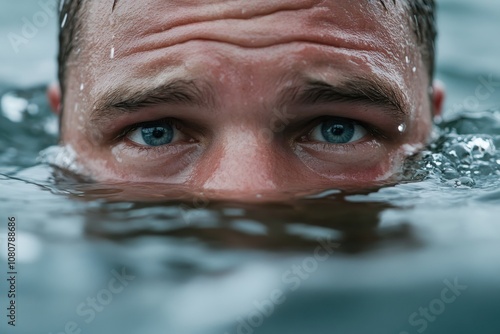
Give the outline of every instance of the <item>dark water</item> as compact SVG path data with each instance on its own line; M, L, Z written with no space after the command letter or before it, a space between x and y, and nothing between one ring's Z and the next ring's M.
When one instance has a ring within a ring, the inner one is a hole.
M0 276L0 333L72 333L141 333L196 334L271 333L368 334L389 333L500 333L500 112L497 107L483 112L473 107L470 113L448 110L445 120L436 126L436 139L430 147L407 163L402 184L356 194L331 191L306 198L300 196L285 202L253 204L191 200L180 191L176 200L165 200L166 193L158 193L154 202L122 200L132 193L148 192L148 186L131 188L125 184L101 185L81 183L44 163L57 156L57 121L49 112L44 97L44 86L20 90L7 83L0 87ZM15 328L7 325L7 270L6 241L8 216L17 220L17 324ZM471 73L454 63L457 59L450 56L439 76L453 80L465 93L452 95L452 101L464 101L472 94L480 76L488 76L488 71L471 66ZM443 1L443 16L466 15L467 1ZM485 2L478 2L477 11L484 10ZM500 97L493 93L487 104ZM495 67L488 70L495 75Z

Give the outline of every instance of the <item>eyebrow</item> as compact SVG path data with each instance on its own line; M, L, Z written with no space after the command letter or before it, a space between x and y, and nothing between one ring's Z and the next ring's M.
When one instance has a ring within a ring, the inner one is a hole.
M303 85L298 85L287 88L279 94L277 106L282 109L290 105L296 105L307 106L332 103L359 103L384 109L392 117L403 120L408 114L408 107L403 93L385 82L359 77L354 77L337 85L318 80L309 80ZM215 108L215 94L210 85L191 80L176 79L150 89L139 90L125 87L117 88L101 96L96 102L90 116L91 121L98 121L104 118L110 119L125 113L131 113L139 111L143 108L165 104L177 104Z
M116 88L98 98L95 103L90 118L95 121L104 118L111 118L124 113L132 113L138 111L143 108L165 104L178 104L196 106L208 106L212 107L214 104L214 95L210 86L205 84L201 84L192 80L176 79L149 89L142 89L123 87Z
M333 103L360 103L368 106L372 106L382 108L393 117L404 119L408 114L408 103L406 103L405 95L399 90L392 87L390 84L376 80L375 81L361 77L354 77L338 85L334 85L320 80L308 80L305 86L287 89L281 94L279 106L291 105L290 103L298 105L313 105Z

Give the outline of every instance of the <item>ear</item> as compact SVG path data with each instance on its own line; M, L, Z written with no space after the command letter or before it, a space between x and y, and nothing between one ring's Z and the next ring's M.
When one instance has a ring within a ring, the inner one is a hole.
M47 96L49 104L52 110L56 115L60 116L61 110L61 92L60 85L56 83L48 86L47 91Z
M446 95L446 91L444 83L438 80L434 80L432 90L433 92L431 98L432 98L433 116L436 117L441 117L442 115L443 108Z

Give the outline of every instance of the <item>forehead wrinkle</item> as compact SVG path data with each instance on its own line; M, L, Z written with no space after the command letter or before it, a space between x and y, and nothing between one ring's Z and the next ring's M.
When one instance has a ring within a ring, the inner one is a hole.
M323 44L347 48L351 46L370 50L382 41L374 41L374 36L363 36L357 32L353 33L353 28L364 29L368 32L373 30L373 25L381 25L377 17L381 12L376 10L382 8L378 1L365 0L360 3L353 5L352 11L357 13L362 12L368 16L357 15L357 20L346 20L344 12L348 13L348 8L341 2L320 0L313 1L278 1L273 5L258 2L250 7L246 4L235 1L219 1L216 5L202 4L200 8L209 7L210 11L199 10L198 6L184 1L171 1L167 4L152 2L157 4L158 10L153 12L154 5L147 6L151 17L150 24L145 24L140 20L140 16L128 17L125 3L121 0L115 14L115 28L121 27L130 32L129 37L124 37L117 53L121 56L125 56L149 50L161 49L195 40L219 41L224 40L239 46L253 48L264 47L296 41L319 43L326 38ZM281 26L278 19L272 26L280 31L273 37L273 31L265 31L266 24L255 27L242 26L245 22L251 19L268 16L274 13L299 10L306 14L297 14L301 21L298 27ZM327 35L330 29L324 25L336 25L338 20L333 20L332 16L337 12L343 23L338 26L340 33ZM249 29L248 34L242 33L231 34L231 25L223 26L224 20L235 19L235 29ZM317 26L309 35L304 32L310 26ZM131 1L130 8L137 8L138 4Z
M203 22L232 19L233 20L247 20L258 17L271 15L280 12L310 9L319 4L320 0L307 0L279 1L267 1L256 6L255 3L249 7L244 7L249 2L243 1L225 0L227 1L220 1L216 4L201 4L201 9L190 6L190 14L183 17L172 17L171 20L160 27L155 27L147 28L143 31L143 35L150 35L188 24L193 24ZM196 7L200 6L198 2Z
M98 25L103 22L103 19L110 16L112 17L113 27L106 27L106 29L111 28L115 29L120 27L125 29L125 30L133 28L134 29L131 40L124 39L120 41L121 46L117 48L117 53L121 55L133 54L146 46L142 43L151 44L151 49L155 49L159 47L161 43L151 41L147 41L148 37L152 37L156 35L162 35L162 32L167 32L177 25L175 22L179 21L182 26L186 19L189 23L195 23L203 20L195 18L202 15L199 10L194 12L195 15L189 15L189 17L185 17L181 15L169 14L166 12L164 16L168 17L171 16L171 20L174 26L170 26L167 21L159 26L150 26L147 24L135 24L140 22L133 18L135 17L140 17L139 15L125 16L131 12L126 10L127 6L126 7L127 2L123 0L120 0L116 6L116 10L113 12L111 11L112 1L106 4L101 4L89 12L96 14L101 18L96 17L84 26L93 25ZM294 3L296 2L291 1L279 2L279 6L281 7L297 9L301 8L310 9L314 7L321 7L326 10L331 0L311 0ZM381 7L380 2L386 0L365 0L360 3L358 3L355 10L359 10L359 7L363 7L367 10L366 6L370 8L371 14L385 14L380 12ZM191 38L183 39L176 35L174 39L170 38L173 36L160 36L166 46L184 43L189 40L196 40L195 35ZM176 7L181 8L183 6L195 7L190 1L176 1L169 0L164 10L170 9L171 13L175 11ZM204 4L201 6L216 7L221 4L227 7L227 3L234 3L237 1L220 1L214 6L211 1L209 4ZM233 11L237 9L236 13L242 16L242 10L237 6L233 5L229 8ZM373 44L373 40L370 39L366 41L361 41L366 48ZM179 43L165 43L165 40L175 40ZM160 17L161 8L154 13ZM250 10L245 9L245 15L249 15ZM214 39L209 36L204 36L207 40ZM147 38L139 43L138 39L142 39L141 37ZM214 13L210 14L212 16L218 13L214 10ZM138 5L134 2L130 2L134 6ZM352 38L356 38L356 34L353 34ZM203 40L202 35L198 39ZM136 20L132 23L130 19ZM270 5L264 4L264 5L273 7ZM109 9L104 12L103 9ZM333 8L328 8L330 11ZM250 16L251 19L254 16ZM302 38L306 40L308 38ZM149 49L147 46L145 49ZM379 13L374 13L376 11ZM244 19L249 19L245 17Z

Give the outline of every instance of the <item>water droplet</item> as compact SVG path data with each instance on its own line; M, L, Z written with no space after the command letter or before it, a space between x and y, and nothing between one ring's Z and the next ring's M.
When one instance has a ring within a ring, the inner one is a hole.
M413 67L412 70L413 73L415 73L417 69L416 67Z
M110 55L110 59L114 59L115 53L115 49L113 46L111 49Z
M459 185L468 186L466 187L471 187L475 185L475 182L472 178L468 177L462 177L458 179L459 183Z
M443 172L443 177L446 179L450 180L454 179L459 178L460 175L459 174L455 169L451 168L446 168Z
M406 131L406 124L402 123L404 124L400 124L398 127L398 131L402 133Z
M65 25L67 20L68 15L67 12L64 16L64 17L61 24L61 28L64 28Z
M410 60L408 56L405 56L406 65L407 64L411 63L410 62Z
M84 87L84 85L82 82L80 86L80 91L83 91Z

